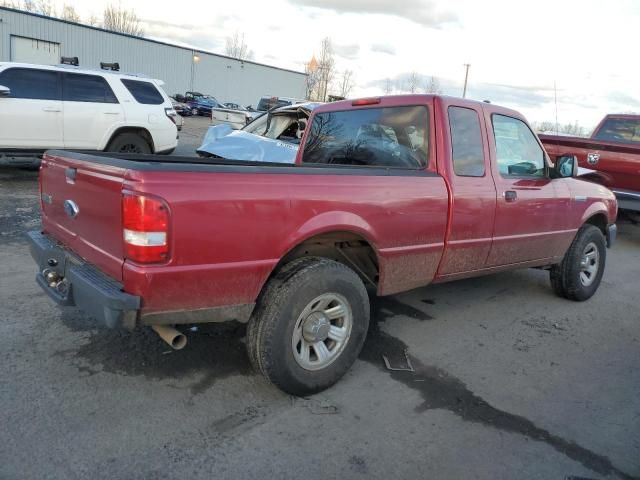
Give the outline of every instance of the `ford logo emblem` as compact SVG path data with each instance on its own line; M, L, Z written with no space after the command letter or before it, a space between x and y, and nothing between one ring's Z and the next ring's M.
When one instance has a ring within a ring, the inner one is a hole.
M72 200L65 200L64 205L64 210L67 215L71 218L75 218L79 213L79 206Z

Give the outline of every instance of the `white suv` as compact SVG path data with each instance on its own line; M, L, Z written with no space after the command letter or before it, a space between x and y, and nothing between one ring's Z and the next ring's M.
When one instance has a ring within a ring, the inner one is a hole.
M33 164L33 154L40 154L47 149L65 149L105 151L127 153L170 153L177 145L176 113L169 98L161 87L163 82L139 76L104 70L87 70L65 65L51 66L11 63L0 63L0 164L27 165Z

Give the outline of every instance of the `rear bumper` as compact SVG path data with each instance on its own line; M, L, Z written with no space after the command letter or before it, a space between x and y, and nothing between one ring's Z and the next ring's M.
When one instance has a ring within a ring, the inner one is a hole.
M77 306L102 323L111 328L118 327L135 328L141 302L140 297L122 292L122 285L104 274L94 266L87 263L53 241L49 236L37 231L27 233L31 254L38 266L36 281L52 300L62 306ZM51 282L46 278L49 273L55 280Z

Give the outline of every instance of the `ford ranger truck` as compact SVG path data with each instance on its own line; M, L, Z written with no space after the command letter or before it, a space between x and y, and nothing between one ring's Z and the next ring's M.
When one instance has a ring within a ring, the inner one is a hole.
M171 346L182 348L186 338L175 328L181 325L234 320L247 323L247 350L253 366L280 389L297 396L325 390L343 376L358 356L368 331L370 308L367 287L383 297L430 284L531 267L548 269L553 290L560 296L581 302L596 293L604 271L607 251L615 239L617 204L613 193L603 186L576 179L577 161L573 156L561 157L552 165L539 140L519 112L489 104L434 95L404 95L336 102L320 106L312 113L294 164L241 161L220 157L198 158L46 152L40 171L42 230L29 233L31 252L38 266L37 282L57 304L78 307L107 326L132 328L153 327Z
M592 171L583 175L585 179L601 184L611 189L617 197L620 209L625 209L630 217L640 222L640 115L624 114L611 114L605 116L593 132L590 138L550 135L540 135L540 139L551 158L561 155L577 155L580 167Z

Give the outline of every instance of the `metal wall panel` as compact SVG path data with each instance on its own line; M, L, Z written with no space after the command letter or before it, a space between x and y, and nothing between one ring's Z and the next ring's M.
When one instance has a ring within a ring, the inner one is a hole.
M245 62L213 54L105 31L45 17L15 11L0 7L0 61L11 61L10 35L15 35L32 39L60 43L62 56L79 56L81 68L99 68L99 62L118 62L122 72L138 73L163 80L168 94L183 93L189 89L211 94L223 102L231 101L244 105L256 105L261 96L268 95L303 98L305 93L305 74L251 62ZM194 55L198 57L194 63Z

